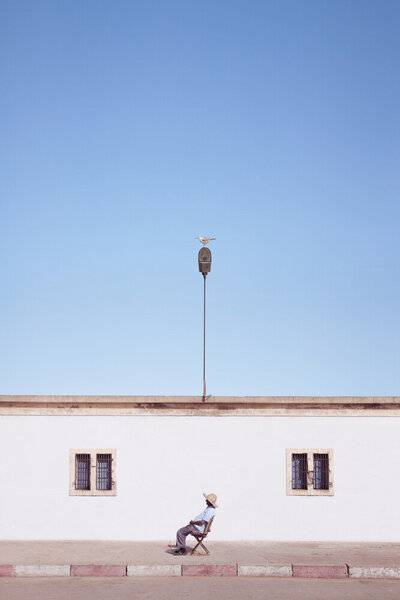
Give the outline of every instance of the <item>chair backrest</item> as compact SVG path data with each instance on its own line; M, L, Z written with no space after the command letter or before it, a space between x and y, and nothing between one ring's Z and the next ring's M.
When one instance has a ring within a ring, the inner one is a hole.
M206 534L209 533L214 517L212 517L208 522L205 529L204 533Z

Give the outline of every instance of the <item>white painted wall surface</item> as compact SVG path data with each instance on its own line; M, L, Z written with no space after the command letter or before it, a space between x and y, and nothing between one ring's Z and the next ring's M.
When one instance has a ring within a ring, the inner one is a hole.
M392 417L198 417L126 417L2 416L0 420L0 538L9 540L54 539L153 540L173 541L176 530L204 509L202 491L217 493L219 506L212 535L214 540L283 540L400 541L400 523L398 508L400 485L400 420ZM313 448L334 448L334 497L286 497L286 448ZM117 497L69 497L69 452L70 448L117 448Z

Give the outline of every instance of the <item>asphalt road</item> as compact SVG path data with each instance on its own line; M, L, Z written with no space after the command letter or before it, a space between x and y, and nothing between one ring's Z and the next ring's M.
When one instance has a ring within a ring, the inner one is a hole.
M0 582L0 600L72 600L143 600L206 600L215 599L238 600L398 600L400 596L400 580L302 580L290 578L226 577L154 577L80 578L11 578L1 577Z

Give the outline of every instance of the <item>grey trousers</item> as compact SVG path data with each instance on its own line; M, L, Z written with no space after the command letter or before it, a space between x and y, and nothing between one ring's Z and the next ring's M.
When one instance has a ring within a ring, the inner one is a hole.
M186 539L187 535L193 531L199 531L197 527L194 525L189 524L177 530L176 543L178 549L185 549L186 545Z

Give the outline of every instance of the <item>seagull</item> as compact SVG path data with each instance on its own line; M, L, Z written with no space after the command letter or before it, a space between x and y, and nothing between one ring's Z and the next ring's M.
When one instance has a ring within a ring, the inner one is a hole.
M216 239L217 238L213 238L197 236L195 239L197 239L205 246L210 242Z

